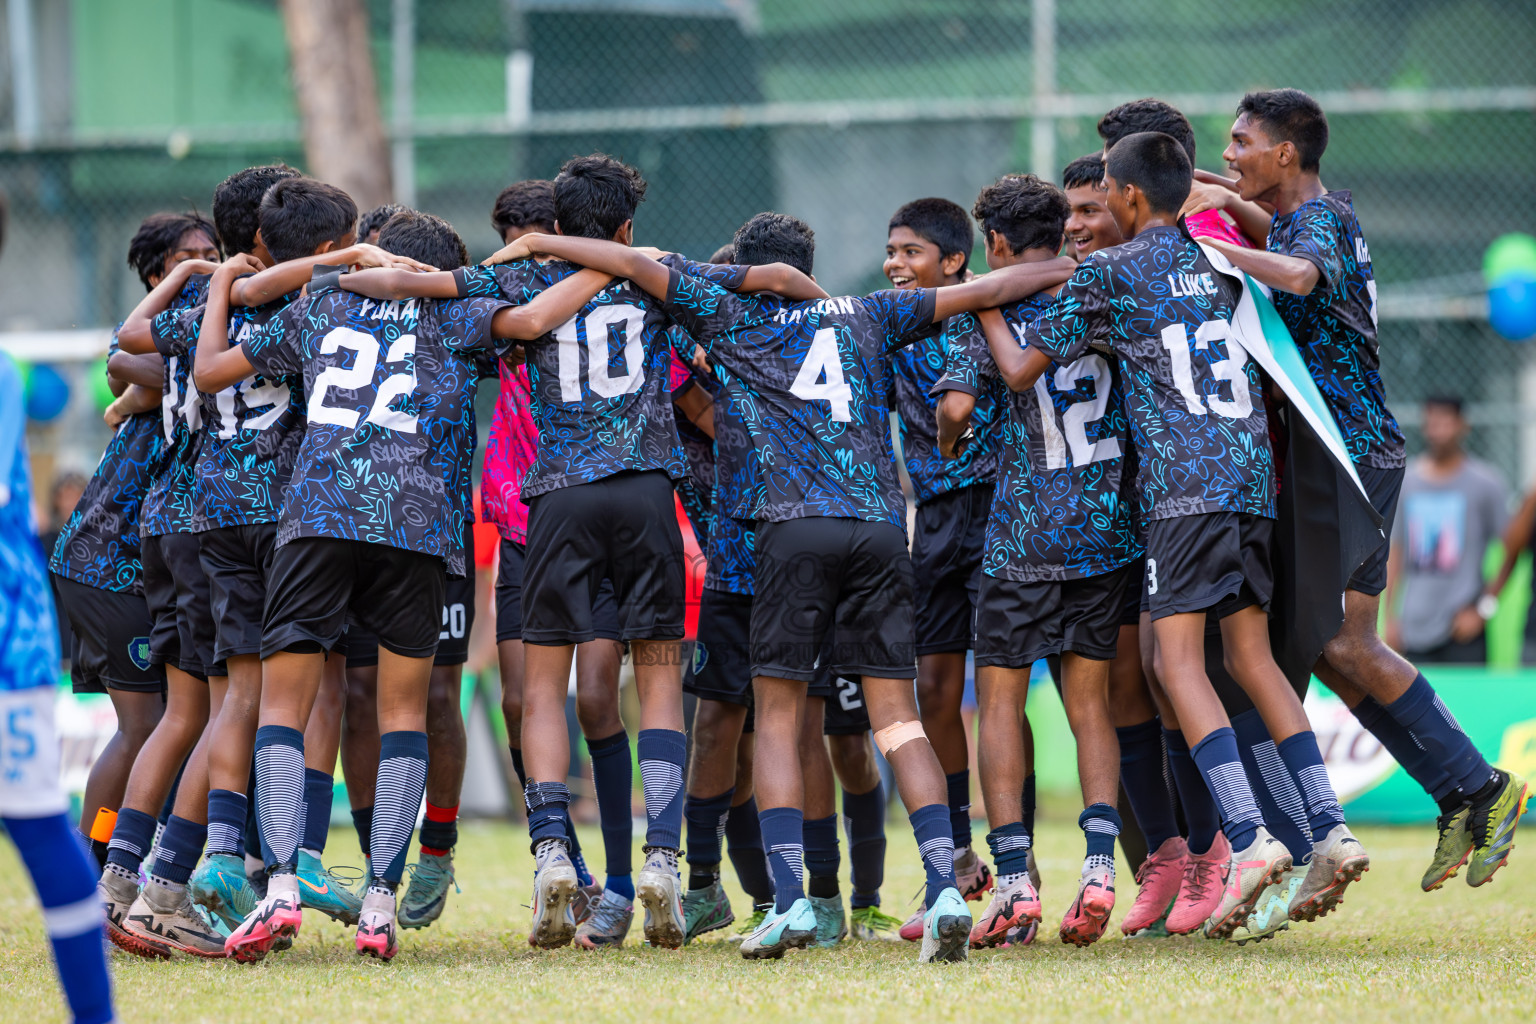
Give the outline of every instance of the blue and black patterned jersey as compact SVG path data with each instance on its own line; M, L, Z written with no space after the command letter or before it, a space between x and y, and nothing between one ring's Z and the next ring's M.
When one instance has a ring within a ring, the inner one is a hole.
M775 296L738 296L706 280L673 271L667 307L708 352L751 440L756 477L736 499L729 513L739 518L771 522L818 515L905 525L905 503L897 483L889 420L890 352L933 321L933 290L881 291L870 294L792 303Z
M193 531L277 522L286 486L305 433L302 394L299 376L270 379L257 373L215 394L200 393L201 436L194 483ZM152 329L157 348L167 360L176 359L188 365L193 364L206 304L178 312L166 311L155 318ZM298 296L296 292L256 307L230 307L228 339L231 346L248 342L259 330Z
M1337 421L1349 455L1357 464L1386 469L1405 466L1405 442L1401 429L1387 407L1380 372L1375 282L1369 253L1348 191L1333 191L1305 203L1288 216L1274 218L1266 244L1270 251L1305 259L1317 267L1320 281L1306 297L1274 289L1273 302L1299 347L1311 375Z
M193 531L193 491L200 448L201 409L197 391L192 382L192 358L166 358L161 403L161 423L164 442L140 511L140 536L149 537ZM210 275L192 275L161 316L170 315L205 303Z
M714 440L685 416L675 413L675 422L687 464L687 474L676 482L677 493L701 549L707 548L713 515L713 498L716 464ZM712 375L687 367L685 374L678 372L680 364L674 363L671 391L675 392L685 386L698 386L713 398L720 388ZM675 348L692 347L694 341L680 328L674 326L671 330Z
M472 354L501 347L490 335L492 317L507 303L495 300L378 302L337 288L333 274L318 271L307 296L292 303L242 346L255 371L271 379L302 374L308 424L283 504L277 543L304 537L325 537L379 543L444 559L452 575L464 574L463 534L469 489L469 464L475 441L474 395L480 373Z
M1089 351L1070 363L1054 365L1026 391L1012 392L1000 377L983 332L975 318L966 313L946 323L947 364L938 388L990 396L1003 415L998 435L999 472L986 532L983 571L991 576L1023 583L1100 576L1138 557L1142 550L1135 527L1137 514L1132 451L1117 367L1101 353ZM1040 294L1000 310L1021 347L1028 347L1042 317L1054 304L1050 295Z
M1126 243L1096 252L1081 264L1044 317L1030 342L1059 362L1076 362L1092 345L1110 350L1118 359L1137 454L1140 512L1150 520L1228 511L1274 518L1275 510L1273 464L1258 369L1230 332L1230 321L1238 298L1235 283L1214 271L1199 246L1178 227L1152 227Z
M978 395L971 422L975 437L958 459L946 459L939 453L936 420L938 396L932 391L945 372L946 348L942 332L934 332L892 354L893 400L898 417L903 458L918 505L968 485L994 482L998 464L995 437L1000 415L990 390Z
M160 411L139 413L125 420L111 437L102 458L56 542L49 565L50 571L96 589L142 594L142 568L140 552L140 510L153 473L161 461L164 442ZM108 354L116 353L117 343L115 332Z
M0 691L15 691L53 685L57 679L60 653L52 592L33 518L29 462L26 442L23 388L19 370L8 355L0 351ZM10 727L3 742L23 744L29 731L23 726L19 738ZM24 748L16 752L22 759L31 755Z
M715 506L716 511L706 550L706 572L703 588L749 596L754 593L755 558L754 548L755 526L754 521L738 519L723 513L718 499Z

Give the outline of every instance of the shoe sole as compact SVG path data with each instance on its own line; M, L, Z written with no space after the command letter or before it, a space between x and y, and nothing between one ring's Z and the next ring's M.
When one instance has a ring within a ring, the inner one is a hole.
M1122 923L1121 930L1123 935L1130 936L1135 933L1155 926L1166 921L1177 899L1176 893L1157 915L1150 920L1141 923L1137 923L1135 902ZM1138 902L1140 894L1138 891Z
M948 963L963 962L967 959L968 943L971 926L968 916L953 915L940 917L937 922L937 944L932 954L919 960L924 963Z
M1098 940L1104 934L1114 903L1111 899L1106 906L1101 904L1090 906L1086 904L1082 906L1082 916L1070 925L1064 920L1060 929L1060 937L1064 943L1083 948Z
M223 959L227 957L222 945L218 948L218 952L212 952L193 946L188 945L163 936L151 936L126 926L124 930L133 938L148 945L165 947L176 952L205 959Z
M567 874L546 880L546 892L541 894L540 904L529 939L530 943L544 949L558 948L569 944L575 936L576 927L573 916L567 911L578 887L574 869Z
M771 946L764 946L749 950L743 945L741 956L745 959L781 959L789 950L802 950L807 948L815 938L815 929L805 930L786 929L780 936L779 941Z
M1288 930L1289 920L1275 928L1262 934L1251 934L1235 939L1228 938L1237 946L1242 946L1247 944L1261 942L1275 938L1280 932Z
M385 962L391 961L398 952L398 943L392 951L387 944L376 945L372 942L359 937L356 943L356 950L358 955L368 957Z
M233 934L225 945L226 957L242 963L253 963L258 962L275 949L282 940L288 940L288 945L282 946L281 950L291 948L292 941L298 933L299 923L285 920L274 928L269 927L264 935L250 933L241 941L235 943Z
M1359 880L1369 868L1369 857L1361 855L1344 860L1335 871L1332 882L1296 907L1291 908L1288 917L1293 922L1311 922L1326 915L1342 903L1344 893L1350 883Z
M106 922L108 937L112 943L127 952L146 959L172 959L172 953L170 949L157 943L152 943L123 929L108 918Z
M1500 861L1491 868L1487 875L1477 881L1473 881L1473 872L1469 869L1467 879L1469 886L1476 887L1486 884L1491 881L1495 873L1501 868L1507 864L1509 857L1515 847L1513 842L1515 831L1526 810L1530 795L1528 784L1523 786L1512 817L1513 824L1509 836L1509 845ZM1469 856L1474 850L1469 852Z
M1259 884L1255 886L1249 898L1234 906L1223 919L1212 927L1208 922L1205 931L1205 937L1224 940L1230 937L1239 925L1245 922L1257 904L1258 900L1267 886L1279 884L1285 872L1292 868L1292 859L1287 856L1279 859L1272 864ZM1189 934L1188 931L1175 934ZM1170 934L1174 933L1170 927Z
M685 945L705 934L728 927L735 922L734 912L727 911L727 915L723 918L718 918L711 922L697 926L692 930L686 932L684 941Z
M1469 847L1460 859L1436 880L1430 883L1421 883L1422 891L1429 892L1438 890L1447 882L1458 875L1460 868L1465 865L1469 859L1472 851Z
M397 919L398 926L403 929L420 929L428 927L440 917L446 905L446 893L443 898L428 907L421 917L407 917L403 908Z
M971 929L969 940L971 949L993 948L1007 944L1007 935L1016 928L1026 928L1032 924L1037 924L1043 916L1037 902L1032 913L1020 913L1008 918L1000 917L994 920L990 927L982 928L984 923L979 923Z
M685 936L685 924L675 897L675 889L667 881L653 878L640 880L636 888L636 896L645 909L644 935L653 947L676 949L683 945Z

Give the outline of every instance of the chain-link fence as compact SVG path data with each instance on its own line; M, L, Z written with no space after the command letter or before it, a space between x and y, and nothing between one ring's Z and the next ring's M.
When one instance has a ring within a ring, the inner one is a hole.
M1499 233L1536 227L1536 7L1520 0L1273 0L1263 5L1200 0L572 0L368 0L374 59L402 199L452 220L478 258L496 245L487 214L497 190L516 178L551 175L568 155L602 149L641 167L651 187L636 224L642 241L704 257L753 212L771 207L804 217L818 232L817 276L834 292L877 287L887 219L899 204L922 195L944 195L968 207L979 188L1009 170L1055 176L1068 160L1099 147L1096 118L1118 101L1154 94L1183 108L1196 127L1199 166L1216 170L1237 100L1246 89L1292 85L1318 95L1333 121L1324 182L1353 190L1380 284L1383 357L1391 400L1410 431L1423 396L1447 391L1465 396L1475 428L1473 448L1521 483L1536 469L1536 376L1525 349L1494 336L1481 312L1479 267L1483 250ZM0 275L0 330L109 326L143 293L124 261L127 237L147 212L207 205L215 183L239 166L281 158L303 167L279 8L273 0L7 0L7 64L0 72L0 183L10 198L11 224ZM99 446L76 402L49 440L67 461L87 463ZM408 124L392 98L410 96Z

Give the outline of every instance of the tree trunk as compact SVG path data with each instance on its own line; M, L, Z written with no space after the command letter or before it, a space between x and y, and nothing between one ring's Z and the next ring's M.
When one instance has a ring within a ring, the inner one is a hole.
M389 150L383 126L369 39L367 15L362 0L281 0L297 103L300 113L307 160L312 175L348 191L362 212L392 200Z

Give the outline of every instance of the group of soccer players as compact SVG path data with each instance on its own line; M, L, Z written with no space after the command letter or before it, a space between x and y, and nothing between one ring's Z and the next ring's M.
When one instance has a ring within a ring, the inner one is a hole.
M1105 148L1066 167L1063 187L1013 173L984 188L970 210L934 197L904 204L890 220L884 267L891 289L830 297L814 282L812 228L784 213L754 215L707 264L631 245L645 183L636 170L602 154L569 160L554 181L520 181L498 196L492 220L507 247L479 267L441 218L392 206L362 217L346 193L280 165L247 168L218 185L210 221L194 214L150 217L129 252L149 292L114 335L112 442L51 557L55 593L75 632L74 684L110 694L119 728L90 775L80 827L97 852L108 933L126 951L256 960L291 943L307 906L355 926L358 952L389 960L401 929L430 925L447 903L465 754L457 687L473 605L472 488L477 382L499 376L500 394L484 460L481 508L501 533L495 616L506 715L534 856L532 946L623 944L639 901L650 943L675 948L735 922L719 877L727 849L754 907L739 944L747 959L854 938L917 940L924 963L1034 939L1042 917L1033 852L1035 763L1025 703L1033 663L1048 658L1076 740L1085 852L1078 890L1058 933L1080 947L1102 936L1114 905L1117 836L1137 874L1125 935L1260 939L1331 912L1370 862L1345 822L1297 691L1270 648L1276 583L1276 497L1295 484L1287 440L1299 426L1234 324L1264 285L1334 421L1375 518L1390 522L1404 469L1404 438L1383 400L1371 260L1348 194L1320 184L1328 121L1306 94L1288 88L1244 97L1224 157L1230 176L1198 171L1189 121L1156 99L1118 106L1098 124ZM1342 621L1311 666L1436 802L1441 816L1426 891L1457 874L1483 885L1507 859L1528 787L1483 759L1423 677L1375 635L1387 554L1384 541L1349 571ZM891 767L928 876L923 905L904 924L880 911L886 799L873 751ZM578 716L592 759L607 866L601 883L586 866L569 813L566 699L574 663ZM367 865L359 881L322 865L338 755ZM989 861L971 848L966 652L973 651ZM695 645L684 648L685 568L676 494L708 558ZM620 663L629 657L641 710L634 750L617 710ZM644 864L633 874L630 796L637 759L645 797ZM852 870L851 916L839 891L838 784ZM917 508L910 525L892 441L893 410ZM423 803L419 850L403 900L396 898ZM988 273L968 272L978 230ZM683 693L698 699L686 733Z

